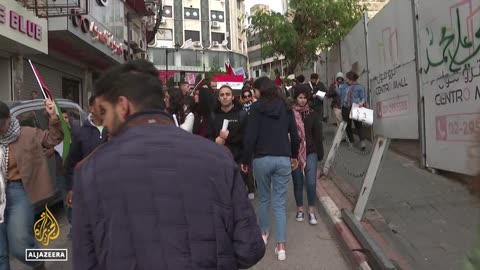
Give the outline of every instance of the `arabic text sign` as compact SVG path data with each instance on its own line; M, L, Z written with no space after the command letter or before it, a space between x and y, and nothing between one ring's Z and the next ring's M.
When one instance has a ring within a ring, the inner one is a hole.
M372 106L376 111L374 115L374 134L396 139L419 139L418 124L418 83L415 58L414 30L411 0L396 0L388 3L368 24L368 48L370 79L370 90L372 98Z
M472 151L479 151L477 146L480 135L480 2L475 0L458 0L445 3L434 0L421 0L418 5L419 21L420 61L423 72L422 80L425 103L425 121L427 165L431 167L471 175L478 173L478 161L472 158ZM478 157L478 153L473 156Z

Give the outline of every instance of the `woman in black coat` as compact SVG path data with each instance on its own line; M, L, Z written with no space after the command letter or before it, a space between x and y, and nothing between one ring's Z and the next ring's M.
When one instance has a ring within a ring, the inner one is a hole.
M309 221L312 226L318 223L315 214L316 190L316 180L318 161L322 160L324 155L323 142L323 135L321 119L321 115L308 106L308 102L309 88L305 85L300 84L294 87L294 111L297 128L301 141L298 157L299 165L297 169L292 172L292 176L294 184L294 192L297 208L296 220L301 223L304 219L303 188L304 178L307 186L308 212Z

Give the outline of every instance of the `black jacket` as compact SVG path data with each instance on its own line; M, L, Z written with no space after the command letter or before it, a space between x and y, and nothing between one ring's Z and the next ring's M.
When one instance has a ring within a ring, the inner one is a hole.
M315 110L318 114L322 115L322 119L323 117L323 101L321 100L317 97L315 95L318 91L327 92L327 88L325 86L322 82L319 82L315 85L311 85L311 82L307 83L307 84L311 92L310 91L309 100L309 104L311 108Z
M271 156L286 156L294 158L298 158L298 153L300 142L293 111L287 110L286 106L282 100L276 100L269 102L263 100L259 100L252 105L248 119L244 143L244 153L242 158L244 164L250 164L252 157ZM291 143L289 140L288 134L290 134Z
M100 133L97 127L93 126L90 121L91 120L86 120L83 126L76 129L72 137L72 141L68 155L67 159L66 172L65 174L67 190L72 190L73 184L73 173L76 165L82 160L86 157L98 146L102 144L107 141L108 135L105 127L100 135Z
M317 153L318 159L319 161L323 159L324 155L323 142L323 130L320 115L314 112L312 112L305 117L302 114L302 118L304 122L307 155L313 153Z
M230 150L235 160L235 161L239 162L241 160L243 149L243 142L246 123L247 117L247 112L243 111L241 107L234 106L230 111L226 113L219 108L215 110L210 119L211 123L210 129L207 133L209 138L213 141L219 136L223 123L224 119L228 119L229 123L228 127L229 133L225 146Z

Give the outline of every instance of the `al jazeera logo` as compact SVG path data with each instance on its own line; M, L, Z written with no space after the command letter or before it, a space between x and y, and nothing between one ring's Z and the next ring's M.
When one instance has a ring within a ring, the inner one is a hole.
M42 245L46 247L52 242L50 241L58 238L60 234L60 227L57 220L45 204L45 211L41 215L39 219L35 222L34 227L34 231L35 239ZM68 261L68 249L26 249L25 253L26 261Z

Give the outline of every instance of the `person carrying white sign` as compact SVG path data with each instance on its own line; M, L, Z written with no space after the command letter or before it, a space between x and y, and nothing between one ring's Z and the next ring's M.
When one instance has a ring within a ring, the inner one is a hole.
M350 143L354 144L354 138L352 128L352 120L350 117L350 112L352 108L352 104L357 104L361 107L365 106L365 91L364 86L357 83L359 75L351 71L346 74L347 82L338 89L337 90L337 94L341 96L342 115L343 121L347 122L346 132ZM364 150L365 148L364 136L362 127L362 123L358 121L353 121L356 130L359 137L361 150Z

